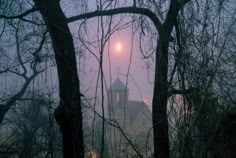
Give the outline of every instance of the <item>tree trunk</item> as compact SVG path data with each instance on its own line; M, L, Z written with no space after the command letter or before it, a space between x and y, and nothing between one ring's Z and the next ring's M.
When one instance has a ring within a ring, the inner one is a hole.
M176 22L178 15L179 10L190 0L183 0L179 2L176 0L171 0L170 5L167 16L164 23L163 23L162 27L157 28L159 35L159 39L157 44L156 55L155 74L154 87L154 91L152 105L153 112L152 113L153 124L154 140L154 154L155 158L169 158L170 156L169 142L168 123L167 107L168 99L168 91L169 87L168 82L168 54L169 40L171 37L171 33Z
M40 12L45 22L50 34L52 41L56 60L59 82L60 104L55 111L55 117L60 127L63 143L63 154L64 158L83 158L84 156L83 134L82 131L82 120L81 105L80 92L79 81L77 71L76 59L72 36L66 21L66 17L62 11L58 0L34 0L36 4L38 4Z
M156 57L155 78L154 89L153 100L153 104L152 109L153 107L152 117L153 121L154 141L154 152L155 158L169 158L169 147L168 126L167 106L168 94L167 74L168 70L168 43L164 38L164 34L160 34L156 53Z

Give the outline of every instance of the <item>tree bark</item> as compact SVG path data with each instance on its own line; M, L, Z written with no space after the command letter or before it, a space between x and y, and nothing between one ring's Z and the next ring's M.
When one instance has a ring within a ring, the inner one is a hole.
M168 84L167 80L168 64L168 41L166 41L164 33L164 28L162 32L162 34L160 30L159 33L159 38L156 53L156 61L155 72L154 91L152 104L152 110L153 108L152 115L153 122L154 140L154 154L155 158L169 158L170 153L169 152L169 146L168 125L167 107L168 93Z
M179 11L186 3L191 0L183 0L178 2L177 0L171 0L170 5L167 16L164 23L163 22L162 27L158 28L159 38L157 44L156 55L155 74L154 87L154 91L152 105L153 112L152 113L153 124L154 138L154 154L155 158L170 158L169 140L168 123L167 106L169 93L168 92L169 87L168 80L168 52L169 42L174 25L178 16Z
M56 60L59 82L59 87L60 103L58 107L55 111L55 117L60 127L61 132L62 136L63 146L63 154L64 158L83 158L84 156L83 131L82 133L82 115L81 108L80 89L79 80L77 72L76 58L75 53L72 36L68 27L65 15L63 13L58 0L34 0L36 5L38 5L39 10L45 22L50 34L52 41Z

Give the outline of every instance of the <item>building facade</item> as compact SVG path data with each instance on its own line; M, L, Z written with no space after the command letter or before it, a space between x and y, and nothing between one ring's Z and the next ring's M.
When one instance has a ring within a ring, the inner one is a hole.
M109 90L108 99L109 101L107 109L108 118L113 125L108 125L106 132L106 143L109 148L109 156L115 158L133 157L139 154L143 157L151 157L153 150L153 145L152 122L152 114L150 110L146 104L142 101L129 100L129 90L125 84L118 78L117 78L111 86Z

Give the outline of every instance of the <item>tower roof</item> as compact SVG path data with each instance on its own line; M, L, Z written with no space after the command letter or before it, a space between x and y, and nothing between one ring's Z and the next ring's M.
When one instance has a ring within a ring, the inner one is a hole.
M113 90L126 90L126 86L118 77L113 84L112 84L110 89Z

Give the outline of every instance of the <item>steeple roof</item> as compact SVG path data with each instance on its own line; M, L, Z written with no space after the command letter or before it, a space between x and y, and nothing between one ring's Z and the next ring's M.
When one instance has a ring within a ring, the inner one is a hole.
M126 86L118 77L113 84L112 84L110 89L113 90L126 90Z

